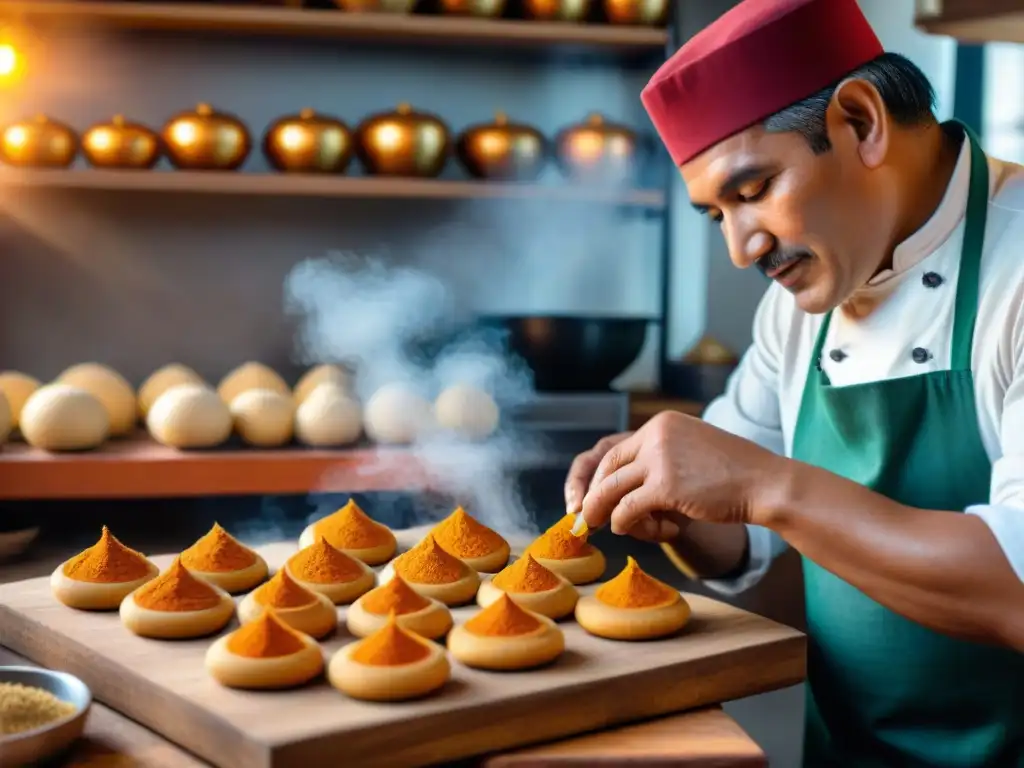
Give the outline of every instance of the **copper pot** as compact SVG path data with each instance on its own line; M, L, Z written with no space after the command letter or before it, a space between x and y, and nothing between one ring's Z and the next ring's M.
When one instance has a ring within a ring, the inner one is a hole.
M164 126L161 132L169 159L176 168L188 170L235 170L243 164L252 147L252 141L246 126L236 116L215 111L208 104L199 104L193 112L183 112L171 118Z
M0 157L11 166L47 168L66 168L73 162L77 153L79 144L77 134L67 125L43 115L39 115L33 119L16 122L5 127L0 135Z
M579 22L585 20L590 10L592 0L524 0L524 9L527 17L537 20L547 20Z
M440 6L444 14L455 15L464 15L480 17L501 17L506 5L506 0L440 0Z
M449 150L449 132L444 123L434 115L416 112L407 104L400 104L395 112L371 115L360 124L357 130L357 152L368 173L373 175L396 176L435 177L441 173L447 161Z
M547 142L540 132L527 125L509 123L505 114L498 112L493 123L470 126L460 136L456 144L457 155L468 172L476 178L503 180L531 180L538 177L547 159Z
M82 151L89 163L94 167L124 169L150 169L158 162L162 151L160 138L155 132L143 125L126 121L122 115L115 115L109 123L100 123L89 128L82 136Z
M663 26L667 23L668 9L668 0L604 0L604 6L605 16L611 24L631 25Z
M263 137L263 151L271 165L278 171L292 172L343 173L351 160L354 150L352 133L346 125L337 119L316 114L312 109L303 109L296 115L282 117L269 127Z
M631 178L634 172L637 149L636 133L624 126L607 123L600 114L590 114L585 122L562 130L555 138L556 156L563 171L566 175L579 181L621 183Z
M412 13L419 0L335 0L335 4L344 11L351 12L376 12L405 14Z

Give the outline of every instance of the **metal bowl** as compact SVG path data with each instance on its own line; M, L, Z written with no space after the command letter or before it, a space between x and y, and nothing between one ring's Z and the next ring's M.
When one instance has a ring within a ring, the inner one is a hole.
M0 736L0 766L7 768L35 765L58 754L66 749L82 735L92 703L92 696L88 687L78 678L66 673L31 667L8 666L0 668L0 683L13 683L40 688L75 706L77 710L72 715L35 729L8 736Z

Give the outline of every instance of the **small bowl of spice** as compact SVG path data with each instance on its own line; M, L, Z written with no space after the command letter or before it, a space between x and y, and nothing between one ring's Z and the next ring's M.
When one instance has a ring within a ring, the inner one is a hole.
M40 668L39 667L0 667L0 767L13 768L37 764L62 752L82 735L92 702L91 691L81 680L69 674Z

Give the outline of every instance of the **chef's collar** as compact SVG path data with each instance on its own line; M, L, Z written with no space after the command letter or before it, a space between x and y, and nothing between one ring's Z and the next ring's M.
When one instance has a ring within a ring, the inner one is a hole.
M893 255L893 268L884 270L868 281L868 286L876 286L910 269L941 247L955 231L965 216L970 184L970 141L965 139L962 143L954 172L939 206L925 224L895 248Z

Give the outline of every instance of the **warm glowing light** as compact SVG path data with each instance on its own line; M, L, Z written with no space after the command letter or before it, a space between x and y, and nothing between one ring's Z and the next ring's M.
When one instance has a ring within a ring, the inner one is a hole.
M0 46L0 77L8 77L14 74L18 70L20 56L14 46L8 43L2 43Z
M393 149L399 146L402 142L403 133L400 127L396 125L388 123L381 126L378 130L376 137L376 141L381 148L386 149Z
M28 135L26 129L21 126L13 126L6 130L4 134L4 141L10 148L19 148L23 146L27 143Z
M190 123L178 123L172 127L172 137L177 144L184 146L190 146L197 140L197 131L195 126Z
M304 132L299 128L295 126L286 126L282 132L281 137L281 142L286 149L293 150L299 149L304 143Z

